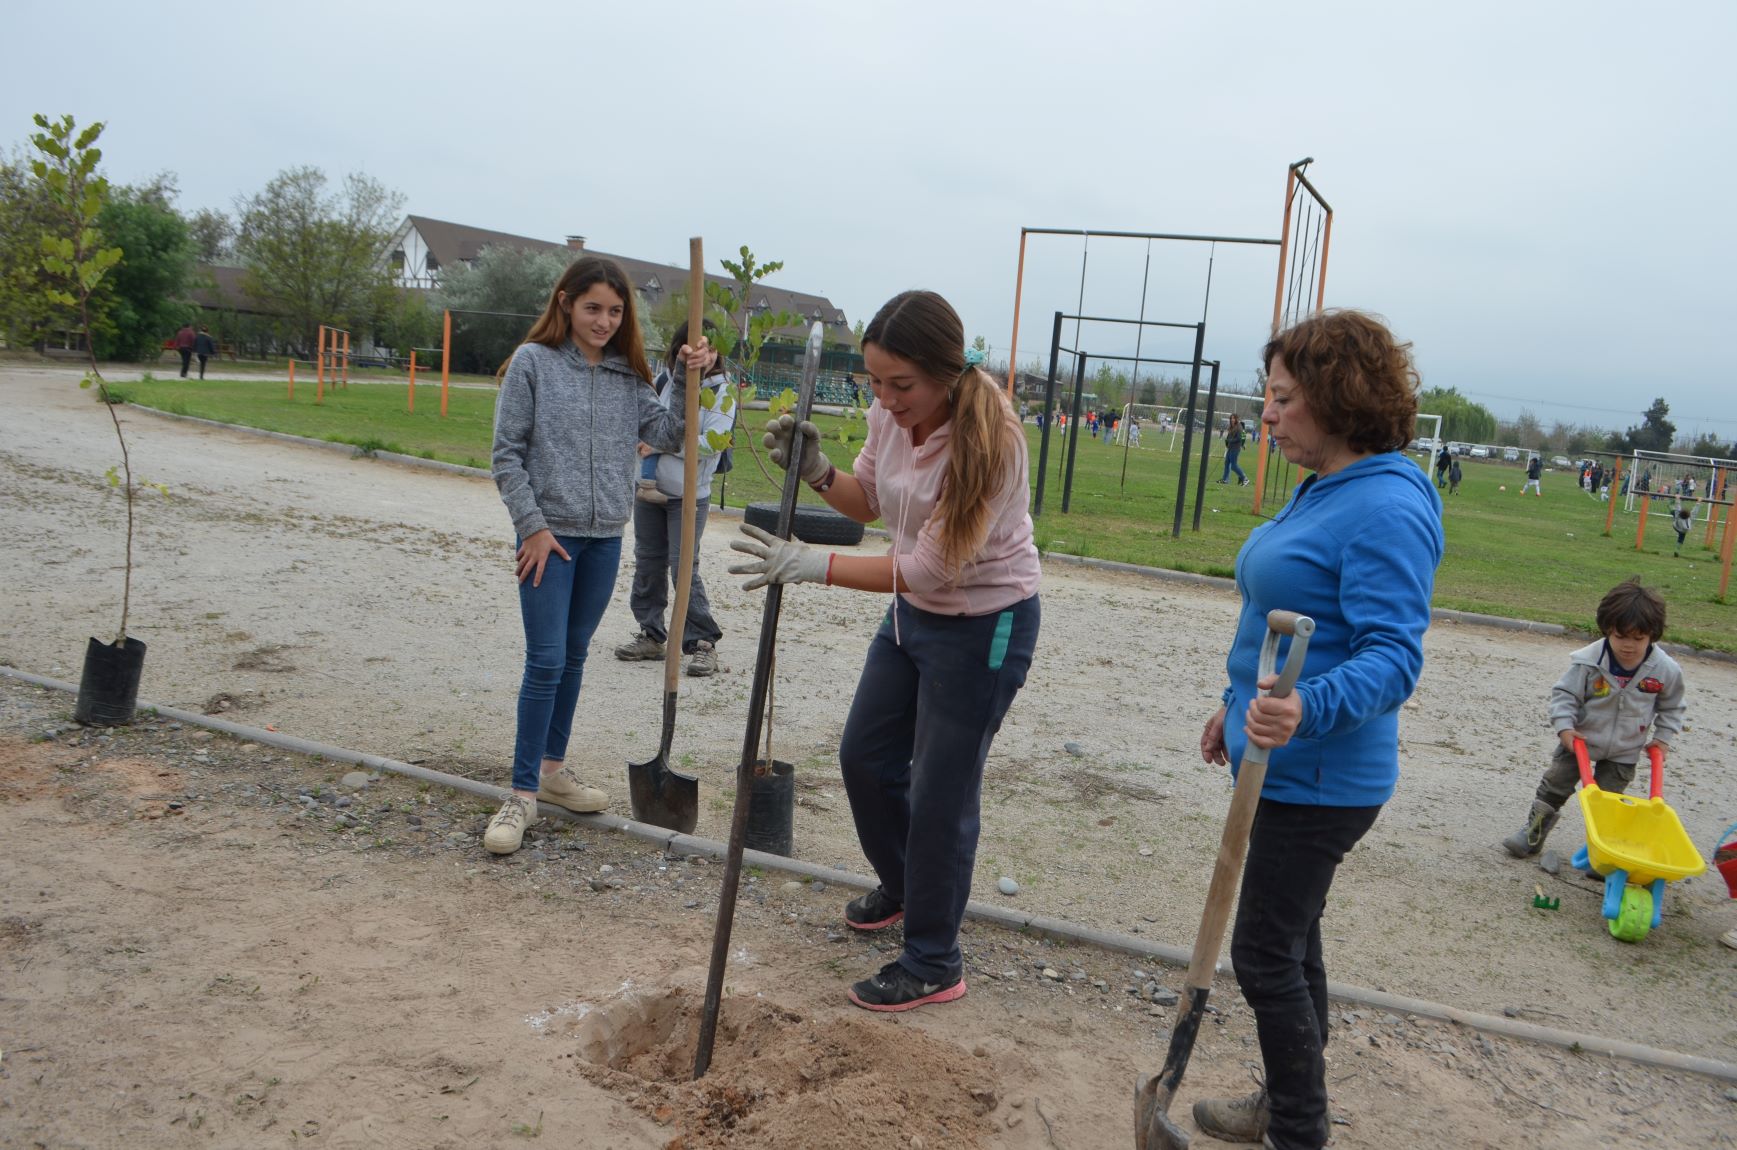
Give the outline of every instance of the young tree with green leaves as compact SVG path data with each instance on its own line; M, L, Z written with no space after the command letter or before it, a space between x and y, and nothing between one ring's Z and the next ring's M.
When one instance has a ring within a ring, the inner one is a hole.
M105 126L100 120L79 130L70 113L53 122L40 113L33 117L39 130L29 138L38 155L30 167L44 192L51 222L40 238L41 265L47 277L42 292L46 302L76 309L87 333L86 345L89 367L80 387L96 387L110 417L120 446L124 481L111 469L108 475L111 485L123 486L127 513L126 555L120 625L115 642L119 647L127 638L134 529L134 486L127 443L110 394L98 368L93 343L88 337L91 296L124 255L121 248L107 245L98 223L111 196L107 179L96 172L102 153L95 145Z
M101 358L135 361L156 357L165 337L193 318L196 310L186 296L193 273L194 250L185 221L172 206L172 186L160 181L138 188L116 188L100 214L99 225L105 238L124 252L123 258L102 283L96 303L102 314L95 340Z

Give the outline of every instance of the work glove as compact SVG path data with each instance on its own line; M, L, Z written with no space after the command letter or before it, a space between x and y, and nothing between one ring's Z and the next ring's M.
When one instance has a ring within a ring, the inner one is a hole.
M798 426L804 441L799 476L805 482L811 485L823 482L832 470L832 464L819 448L819 431L812 422L802 421L799 426L793 415L785 414L768 422L763 444L769 451L771 459L781 468L788 469L794 433Z
M732 540L731 549L753 557L751 561L728 567L730 574L753 576L742 585L744 590L751 591L773 584L785 584L806 582L826 583L831 557L829 553L810 550L805 543L795 540L784 540L756 526L744 523L740 529L749 539Z

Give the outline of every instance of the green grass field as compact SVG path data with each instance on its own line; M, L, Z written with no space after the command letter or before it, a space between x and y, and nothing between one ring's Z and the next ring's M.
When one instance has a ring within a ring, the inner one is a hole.
M1737 653L1737 588L1720 604L1718 553L1705 547L1705 523L1698 519L1678 559L1665 505L1656 502L1642 551L1633 549L1637 517L1618 509L1611 537L1603 537L1605 505L1582 493L1568 474L1545 473L1543 498L1518 494L1525 477L1518 465L1466 460L1460 494L1443 500L1447 550L1437 578L1436 606L1592 629L1595 605L1605 590L1632 574L1661 589L1670 606L1669 640ZM1082 429L1068 514L1062 514L1061 438L1053 442L1037 536L1040 549L1215 575L1230 575L1236 552L1256 522L1251 514L1252 488L1217 485L1223 446L1216 440L1198 533L1192 530L1193 473L1182 535L1171 537L1181 439L1148 431L1143 447L1130 450L1087 440ZM488 466L495 392L488 388L452 388L447 419L439 416L439 386L418 385L415 414L411 415L403 383L367 383L327 393L324 404L314 405L312 387L299 379L293 403L282 382L158 379L115 387L131 402L172 412L484 468ZM779 497L753 452L737 450L735 470L713 490L732 506ZM829 455L846 467L862 438L863 421L822 416L816 420L825 435L849 434L851 446L829 441ZM1039 429L1027 426L1034 485L1038 463ZM744 425L758 431L764 413L745 412ZM1276 462L1269 466L1269 482L1283 481ZM1245 469L1252 468L1254 451L1243 453ZM805 488L804 501L819 502Z

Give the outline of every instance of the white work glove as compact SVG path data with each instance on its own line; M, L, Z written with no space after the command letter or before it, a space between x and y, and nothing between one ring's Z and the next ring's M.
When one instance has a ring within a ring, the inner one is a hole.
M804 421L799 424L804 443L799 474L802 480L811 485L824 481L832 468L831 461L819 450L819 431L812 422ZM798 423L792 415L786 414L768 422L763 442L775 464L788 470L792 442Z
M740 528L751 540L736 539L731 544L732 549L753 557L752 561L729 567L728 573L754 576L742 585L744 590L751 591L773 584L810 583L825 583L831 558L829 553L810 550L805 543L795 540L784 540L758 527L744 523Z

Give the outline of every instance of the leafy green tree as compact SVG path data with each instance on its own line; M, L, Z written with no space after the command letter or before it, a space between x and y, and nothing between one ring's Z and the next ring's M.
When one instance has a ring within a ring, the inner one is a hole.
M186 220L196 259L200 262L214 264L225 264L234 257L234 244L236 236L235 223L227 214L219 210L201 208Z
M428 293L414 288L400 288L388 295L384 310L374 319L375 342L401 357L408 358L413 349L426 349L434 347L441 334L442 317L430 302ZM424 367L438 367L438 358L425 355L419 360Z
M1488 443L1495 437L1497 421L1493 413L1480 404L1458 393L1456 388L1428 388L1419 395L1419 412L1442 416L1442 437L1447 440L1477 443Z
M186 297L193 270L193 247L185 220L161 197L161 187L118 188L99 216L99 226L106 237L122 249L124 257L105 280L98 295L105 322L96 339L98 356L109 359L138 360L156 357L164 339L197 313Z
M1662 396L1654 400L1643 416L1642 424L1629 428L1627 438L1634 449L1659 452L1668 452L1675 438L1676 431L1675 424L1668 419L1669 405Z
M15 346L33 343L48 329L55 314L70 316L70 310L47 297L47 274L42 265L41 237L52 228L54 221L45 186L33 176L28 160L21 157L0 159L0 337Z
M780 260L759 264L748 245L739 247L740 260L722 259L720 263L735 281L734 289L709 281L706 285L707 302L721 311L729 322L718 334L716 343L722 353L737 363L745 380L753 380L766 341L780 328L805 327L804 318L788 311L755 310L752 300L752 286L784 268L784 262Z
M1715 459L1737 459L1737 444L1721 440L1713 434L1703 433L1693 442L1685 453Z
M493 375L511 356L546 305L552 289L569 264L568 254L553 250L531 251L515 247L491 245L482 249L472 263L442 268L440 286L434 294L434 307L453 310L453 369ZM502 314L456 314L461 312Z
M402 197L364 174L350 174L336 193L327 193L327 177L317 167L303 166L283 170L259 192L238 201L235 252L245 270L242 289L268 311L285 318L286 333L307 350L316 346L318 326L325 324L358 331L380 311L391 287L388 270L380 255L399 219Z

